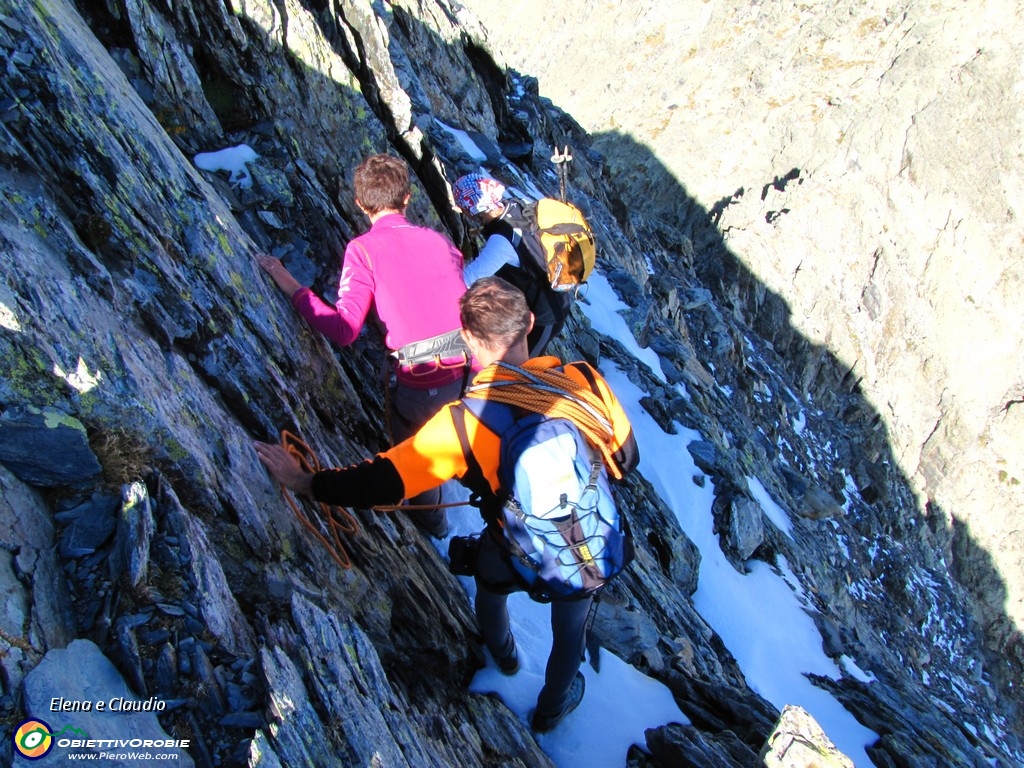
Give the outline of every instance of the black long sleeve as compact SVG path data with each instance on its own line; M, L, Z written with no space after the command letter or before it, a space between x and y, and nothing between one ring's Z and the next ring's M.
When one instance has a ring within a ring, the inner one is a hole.
M318 501L333 505L363 508L369 508L377 505L396 504L404 498L404 484L400 475L392 462L388 459L381 456L377 456L370 460L341 469L322 470L314 474L312 480L313 497Z

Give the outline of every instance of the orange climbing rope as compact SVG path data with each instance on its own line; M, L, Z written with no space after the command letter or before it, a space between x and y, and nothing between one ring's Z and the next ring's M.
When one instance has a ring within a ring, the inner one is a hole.
M621 479L622 473L615 460L614 433L607 404L587 386L577 382L557 370L526 369L499 362L481 371L465 392L465 396L485 399L516 406L543 415L570 420L583 432L600 452L609 471L617 479Z
M311 520L302 507L282 484L281 492L298 519L325 547L338 565L344 569L351 568L351 560L341 541L340 533L356 534L359 530L359 525L355 518L345 508L330 505L320 502L315 502L321 514L319 519L329 530L332 539L327 538ZM281 445L290 455L294 457L305 471L315 472L321 469L318 459L306 443L285 429L281 431Z
M414 504L380 505L371 508L374 512L383 513L401 511L416 511L433 510L451 508L466 506L467 502L463 501L434 504Z

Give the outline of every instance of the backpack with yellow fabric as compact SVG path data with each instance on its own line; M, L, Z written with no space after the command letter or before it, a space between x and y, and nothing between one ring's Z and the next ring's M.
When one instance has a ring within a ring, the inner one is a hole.
M593 270L596 262L596 242L593 231L579 208L566 200L567 168L572 158L567 147L561 152L556 149L551 159L556 167L559 180L560 198L547 197L530 199L506 197L506 187L499 181L483 173L469 173L456 180L452 187L454 203L470 217L484 217L483 236L499 235L508 240L518 254L521 274L498 274L524 291L533 312L538 313L534 306L540 292L552 292L564 296L577 296ZM501 211L500 216L487 215L494 211ZM557 307L561 300L548 302Z
M510 242L516 249L521 241L530 255L532 268L545 279L549 289L560 292L577 292L590 276L596 262L596 242L592 231L581 211L571 203L552 198L543 198L534 204L512 207L503 219L511 228Z

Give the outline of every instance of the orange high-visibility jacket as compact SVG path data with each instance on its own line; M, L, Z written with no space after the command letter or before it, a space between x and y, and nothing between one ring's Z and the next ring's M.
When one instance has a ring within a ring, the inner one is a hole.
M347 468L320 471L314 475L312 485L313 495L318 501L343 506L369 507L382 504L392 504L438 486L450 479L463 477L469 469L453 419L464 419L469 444L484 476L493 491L499 490L497 475L500 451L500 438L476 419L473 414L456 403L447 404L413 436L370 460ZM631 426L620 404L602 377L586 362L566 364L562 372L582 386L590 388L592 378L597 393L608 407L613 435L612 449L623 474L635 467L639 457ZM522 368L544 370L562 365L556 357L547 356L528 360Z

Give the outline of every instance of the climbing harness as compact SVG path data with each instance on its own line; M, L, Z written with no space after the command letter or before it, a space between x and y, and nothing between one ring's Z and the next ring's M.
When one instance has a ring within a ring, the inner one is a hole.
M461 330L457 329L452 331L405 345L391 354L401 368L413 376L427 375L441 369L455 369L464 367L470 364L470 353L461 336Z
M348 570L351 566L351 560L341 541L340 532L353 535L359 532L359 525L355 518L344 508L326 504L321 502L315 502L320 510L319 521L329 529L331 539L327 538L313 522L285 486L281 485L281 492L298 519L325 547L330 555L341 568ZM287 453L296 459L301 467L308 472L315 472L321 469L318 459L306 443L285 429L281 431L281 444Z

